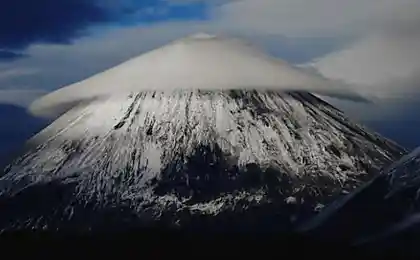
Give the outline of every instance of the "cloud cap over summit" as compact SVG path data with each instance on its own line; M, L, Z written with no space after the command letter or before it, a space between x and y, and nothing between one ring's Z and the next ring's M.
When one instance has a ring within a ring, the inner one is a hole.
M89 78L53 92L35 101L30 108L31 112L37 115L48 116L61 113L68 109L67 103L73 105L79 101L125 92L136 92L146 90L199 89L272 89L286 91L306 91L318 94L355 100L362 99L350 90L346 89L345 85L305 72L293 67L286 62L275 58L237 38L211 35L200 33L183 38L149 52Z

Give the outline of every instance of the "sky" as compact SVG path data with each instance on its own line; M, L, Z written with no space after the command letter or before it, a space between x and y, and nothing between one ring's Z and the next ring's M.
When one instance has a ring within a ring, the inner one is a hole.
M352 118L393 139L410 149L420 145L420 139L416 133L420 131L420 119L417 115L420 105L420 0L192 0L59 0L4 0L0 9L0 103L2 107L11 106L25 109L33 100L49 92L83 79L178 38L199 32L223 34L242 38L268 52L293 64L331 79L344 81L354 90L373 101L369 105L326 98ZM15 126L11 123L3 122L3 128Z

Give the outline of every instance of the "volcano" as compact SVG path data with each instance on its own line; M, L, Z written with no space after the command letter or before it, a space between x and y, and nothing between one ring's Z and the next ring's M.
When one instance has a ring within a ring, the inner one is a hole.
M54 92L36 101L31 107L32 112L39 115L60 115L55 121L29 140L21 154L5 168L0 181L0 230L33 229L70 230L75 231L116 230L155 226L178 229L205 230L283 231L293 229L297 224L317 214L322 208L377 176L380 170L405 154L405 150L396 144L347 119L340 111L309 92L330 96L352 95L324 79L303 72L282 61L273 58L236 39L198 35L175 42L143 55L93 77Z

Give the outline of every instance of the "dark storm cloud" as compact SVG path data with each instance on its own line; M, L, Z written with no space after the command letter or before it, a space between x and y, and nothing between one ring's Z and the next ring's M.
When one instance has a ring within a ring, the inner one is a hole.
M112 17L105 7L99 5L98 1L89 0L7 0L0 4L0 48L5 49L20 49L25 47L32 43L37 42L68 43L73 38L83 35L87 26L112 20ZM10 52L9 55L14 55Z

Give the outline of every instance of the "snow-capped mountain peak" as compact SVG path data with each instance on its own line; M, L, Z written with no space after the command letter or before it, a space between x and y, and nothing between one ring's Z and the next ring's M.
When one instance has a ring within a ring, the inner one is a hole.
M136 219L133 223L163 222L167 225L189 226L199 220L204 217L212 217L213 221L226 223L225 214L242 215L259 219L244 228L253 229L262 221L271 229L290 228L294 222L311 216L345 192L350 192L377 174L381 167L390 163L403 154L404 150L393 143L351 122L338 110L311 94L302 92L287 93L267 90L175 90L171 91L144 91L127 95L122 94L96 100L73 108L33 138L28 144L26 152L6 169L6 174L0 179L3 197L10 201L18 200L33 189L54 184L69 188L71 193L50 208L60 207L59 218L67 219L54 225L62 226L75 225L75 216L90 214L93 210L126 207ZM21 215L12 212L13 218L22 221L52 225L45 215L53 214L36 210L28 215ZM88 209L81 207L79 203L93 205ZM235 218L236 225L248 220ZM114 221L119 222L118 218L108 217Z
M79 82L51 93L34 102L31 107L32 112L41 115L63 113L58 119L31 139L20 156L10 163L0 178L0 230L28 228L87 230L129 228L134 226L151 225L214 230L230 229L268 231L291 229L297 223L313 215L339 197L352 191L378 174L380 169L404 155L405 149L349 120L339 110L304 90L319 94L353 96L351 92L321 77L306 73L264 53L238 39L200 35L181 39Z

